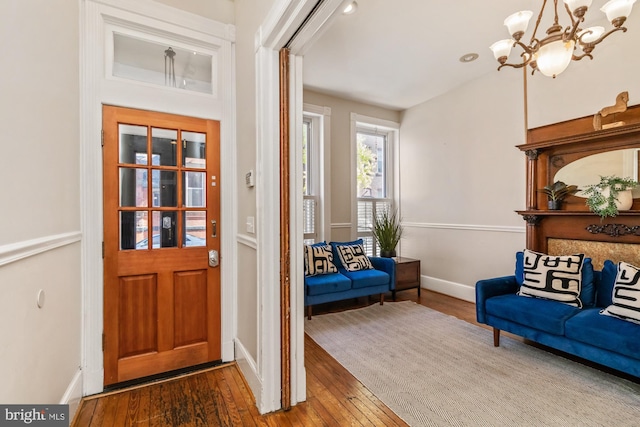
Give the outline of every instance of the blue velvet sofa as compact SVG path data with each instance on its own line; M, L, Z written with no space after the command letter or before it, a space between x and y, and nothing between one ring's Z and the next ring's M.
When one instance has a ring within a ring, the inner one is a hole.
M355 271L348 271L343 265L337 253L337 246L357 243L362 241L353 242L330 242L333 254L333 261L338 271L333 273L310 276L304 276L304 303L307 308L308 319L312 319L312 305L359 297L380 294L380 304L384 303L384 294L395 289L395 262L392 258L368 257L374 269Z
M640 324L618 318L600 314L601 310L612 304L612 293L616 281L617 265L610 261L605 261L602 271L584 268L582 273L584 298L585 302L582 308L574 307L561 302L518 295L517 293L522 283L517 262L515 275L500 277L478 281L476 285L476 306L477 322L494 327L494 346L499 346L500 331L503 330L530 340L561 351L640 378ZM585 257L585 263L590 263L589 259Z

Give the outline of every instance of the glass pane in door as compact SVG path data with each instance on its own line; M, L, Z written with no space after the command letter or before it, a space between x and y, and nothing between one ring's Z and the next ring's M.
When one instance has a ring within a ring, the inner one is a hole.
M119 124L119 163L128 164L146 164L147 142L147 126L137 126L133 125ZM139 157L141 153L144 157Z
M206 211L188 211L184 213L184 219L183 246L190 247L199 247L206 246Z
M148 206L147 175L147 169L121 167L119 176L120 203L120 207L144 207Z
M162 248L177 247L176 221L177 217L177 212L173 211L152 211L153 225L153 231L152 248Z
M121 211L119 220L120 240L120 249L148 249L147 237L148 233L147 227L148 221L148 215L146 211Z
M197 168L202 169L206 168L205 145L206 139L206 135L202 133L183 131L182 134L183 148L182 155L184 167L191 168Z
M183 180L184 184L184 192L183 190L184 198L183 203L185 207L205 207L205 181L206 177L204 172L184 172L184 176Z
M153 169L152 172L152 187L153 207L177 207L177 172L174 171L158 170Z
M159 165L164 166L177 166L177 130L156 128L152 128L152 152L155 158L159 160Z

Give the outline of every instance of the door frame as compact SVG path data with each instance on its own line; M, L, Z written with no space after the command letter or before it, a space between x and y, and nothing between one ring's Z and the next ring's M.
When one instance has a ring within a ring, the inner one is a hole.
M257 160L258 176L263 176L262 191L257 193L258 267L258 276L267 283L279 284L279 234L280 214L279 205L270 201L279 199L279 184L281 173L279 166L279 85L278 74L280 49L286 46L290 49L289 121L290 145L290 238L290 342L281 344L290 348L290 396L292 405L306 400L306 372L304 366L304 311L303 270L302 183L301 144L296 139L302 135L303 98L302 66L304 53L322 34L332 20L338 17L342 6L351 0L277 0L256 34ZM257 378L252 386L259 409L263 413L280 409L280 348L279 321L282 296L267 287L262 287L260 298L262 305L259 324L266 325L259 329L258 341L260 345L262 382ZM315 6L313 17L306 19Z
M102 248L103 212L102 199L102 148L101 143L102 103L221 121L220 140L221 170L221 223L228 232L222 233L221 248L222 269L221 274L222 361L234 360L234 338L236 334L236 260L237 246L234 231L238 227L235 213L236 199L235 102L235 83L234 54L235 28L158 3L114 0L80 0L80 82L81 88L80 111L80 173L81 191L80 212L83 237L81 244L82 330L82 352L83 396L103 392L103 363L102 342L103 320L103 271ZM151 32L155 37L197 44L216 53L218 60L218 92L211 96L116 79L106 76L109 28L117 26Z

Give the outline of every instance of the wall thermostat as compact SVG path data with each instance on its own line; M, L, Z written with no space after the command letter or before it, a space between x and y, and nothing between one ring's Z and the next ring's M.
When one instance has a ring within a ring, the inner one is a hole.
M255 184L254 179L254 172L253 170L249 170L246 174L245 176L246 186L249 187L254 187Z

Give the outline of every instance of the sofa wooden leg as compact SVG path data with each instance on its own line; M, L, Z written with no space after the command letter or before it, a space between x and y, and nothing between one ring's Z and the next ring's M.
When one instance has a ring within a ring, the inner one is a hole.
M494 327L493 330L494 347L499 347L500 341L500 330Z
M308 320L311 320L312 316L312 307L313 306L309 305L307 310L307 314Z
M381 293L380 296L380 305L383 305L384 301L384 294Z

